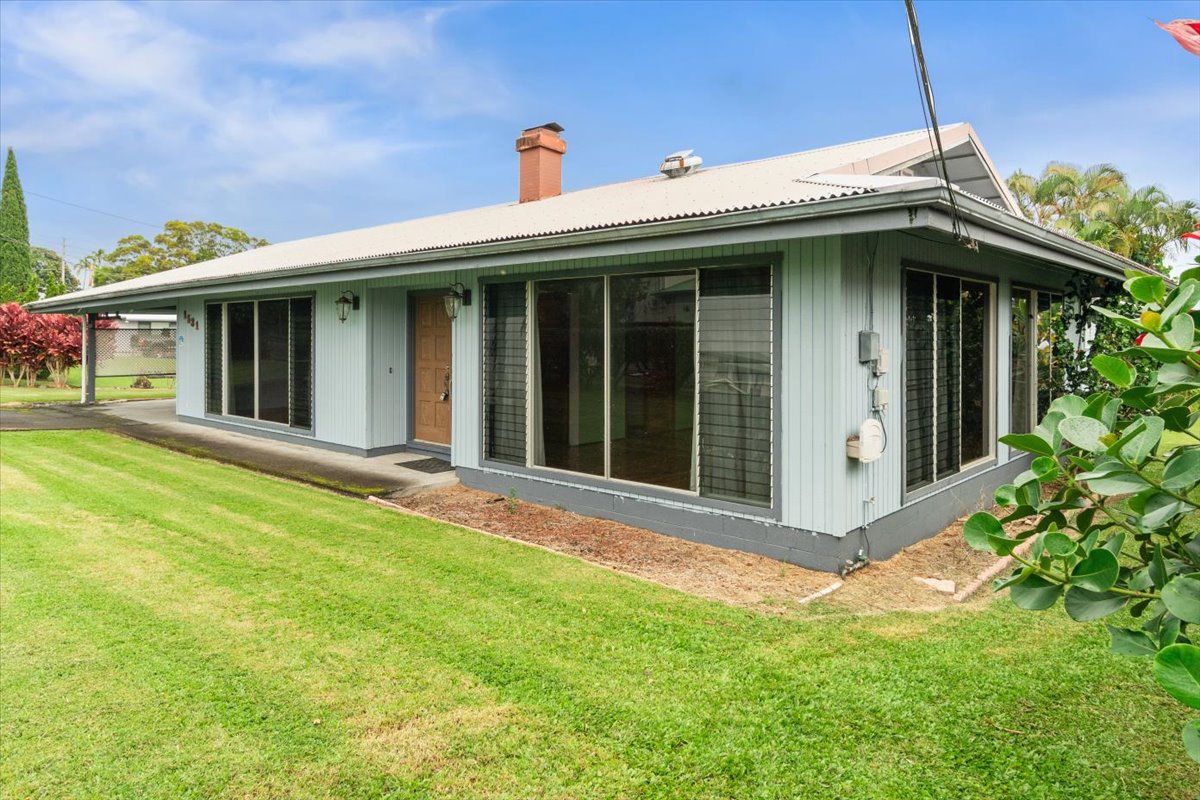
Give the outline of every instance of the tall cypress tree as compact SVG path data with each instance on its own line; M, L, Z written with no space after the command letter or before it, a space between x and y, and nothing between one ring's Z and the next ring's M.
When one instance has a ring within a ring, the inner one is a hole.
M36 298L36 280L32 265L26 205L18 174L15 156L11 146L8 150L3 180L0 186L0 302L24 302Z

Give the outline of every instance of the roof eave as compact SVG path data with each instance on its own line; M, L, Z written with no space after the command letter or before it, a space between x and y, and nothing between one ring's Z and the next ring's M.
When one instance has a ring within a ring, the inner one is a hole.
M528 253L538 254L537 260L546 260L548 251L628 240L637 240L793 221L815 220L897 208L937 208L947 213L951 206L944 185L870 193L815 202L666 221L431 250L290 269L279 269L234 276L193 280L170 285L118 291L73 299L70 294L29 303L28 308L39 313L80 313L113 310L116 301L124 301L123 307L140 306L198 293L213 287L234 288L247 284L302 277L321 277L320 282L357 279L363 270L379 268L401 268L413 265ZM1052 232L960 192L954 192L957 205L970 222L980 224L1003 235L1035 243L1050 253L1070 256L1068 266L1113 277L1123 277L1127 268L1150 272L1148 268L1065 235ZM942 227L946 213L911 219L909 227ZM900 229L894 223L876 229Z

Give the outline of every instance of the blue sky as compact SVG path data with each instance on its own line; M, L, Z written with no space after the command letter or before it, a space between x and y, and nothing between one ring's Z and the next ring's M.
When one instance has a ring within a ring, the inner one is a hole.
M865 3L486 3L421 5L380 3L0 3L0 147L15 147L27 196L33 242L57 249L65 236L71 261L128 233L154 233L154 228L52 202L40 194L156 225L174 218L216 220L276 241L511 200L517 191L515 139L521 128L554 119L567 128L566 190L651 174L667 152L692 147L710 164L729 163L922 127L901 0ZM1040 170L1048 160L1116 163L1138 184L1157 182L1178 198L1200 199L1200 64L1150 21L1200 16L1200 2L949 3L917 0L924 44L943 122L971 121L1002 172Z

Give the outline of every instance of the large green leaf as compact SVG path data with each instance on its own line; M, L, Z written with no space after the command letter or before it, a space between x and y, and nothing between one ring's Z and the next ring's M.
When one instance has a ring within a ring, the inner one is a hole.
M999 438L1001 443L1013 448L1038 455L1051 456L1055 455L1055 450L1048 441L1035 434L1009 434Z
M1063 587L1058 584L1053 584L1036 575L1031 575L1024 581L1010 588L1010 595L1014 603L1019 607L1026 610L1042 610L1048 608L1054 604L1062 593Z
M1067 417L1059 423L1058 432L1068 441L1078 447L1091 452L1102 452L1108 446L1101 442L1101 438L1109 433L1108 429L1098 420L1083 416Z
M1200 647L1189 644L1173 644L1159 651L1154 660L1154 675L1159 684L1173 697L1191 708L1200 708Z
M1098 305L1092 306L1092 310L1109 319L1121 327L1136 331L1141 331L1142 327L1137 320L1126 317L1119 313Z
M1174 406L1161 409L1158 414L1164 421L1167 430L1178 432L1182 432L1190 429L1192 422L1190 409L1186 406Z
M1131 472L1114 472L1105 476L1088 479L1087 484L1092 491L1104 496L1111 496L1136 493L1148 487L1148 483L1139 476Z
M1003 527L999 521L988 512L978 512L969 517L964 526L964 537L969 545L974 549L986 552L993 552L992 538L1005 538Z
M1190 448L1178 452L1169 460L1163 472L1161 481L1164 488L1174 490L1185 489L1200 481L1200 448Z
M1173 297L1161 313L1163 324L1170 322L1175 315L1184 310L1193 308L1198 295L1200 295L1200 283L1193 281L1186 281L1178 286L1173 293Z
M1169 612L1185 622L1192 623L1200 623L1200 571L1191 574L1181 575L1176 575L1161 589L1161 599Z
M1102 376L1118 387L1125 388L1132 385L1136 374L1134 369L1124 360L1110 355L1102 354L1094 357L1092 361L1093 368Z
M1182 737L1185 749L1188 755L1195 761L1200 762L1200 720L1193 720L1184 725L1182 733Z
M1054 557L1061 558L1074 552L1077 546L1075 541L1065 534L1057 531L1045 534L1043 541L1045 552Z
M1136 656L1153 656L1158 652L1154 642L1146 632L1120 628L1110 625L1105 625L1111 637L1110 651L1117 655Z
M1158 369L1156 377L1158 383L1165 384L1183 384L1191 386L1200 386L1200 372L1186 362L1164 365Z
M1080 622L1096 620L1117 612L1127 604L1128 597L1110 592L1096 592L1077 586L1071 586L1066 593L1064 607L1068 615L1073 619Z
M1125 290L1136 299L1143 303L1161 303L1165 297L1165 285L1163 277L1143 275L1125 281L1124 286Z
M1126 432L1122 439L1127 435L1136 432L1129 440L1119 447L1122 458L1139 465L1154 452L1165 428L1165 423L1159 416L1146 416L1136 421Z
M1195 326L1191 316L1187 314L1178 314L1172 321L1169 329L1165 332L1164 337L1167 342L1180 349L1189 351L1193 349Z

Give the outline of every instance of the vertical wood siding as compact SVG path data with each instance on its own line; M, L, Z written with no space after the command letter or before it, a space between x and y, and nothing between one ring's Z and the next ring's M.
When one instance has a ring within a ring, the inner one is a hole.
M314 327L314 437L323 441L358 448L367 448L368 411L366 362L369 351L367 335L369 305L350 312L346 322L339 321L335 301L344 291L350 291L362 297L366 288L363 281L321 285L315 287Z
M865 235L844 237L842 286L845 293L842 354L844 395L837 438L844 441L870 415L869 366L857 362L857 331L869 329L868 314L871 285L867 275L870 253L875 250L874 290L875 330L881 334L881 347L890 352L890 369L878 384L889 392L890 402L883 416L889 443L881 459L870 464L859 464L841 455L842 515L834 515L828 533L847 533L899 509L903 503L905 446L904 437L905 404L903 314L903 263L919 264L977 276L995 283L995 309L992 332L995 367L991 389L993 426L990 434L998 461L1006 462L1011 454L994 440L1009 431L1009 355L1011 282L1053 287L1061 286L1069 272L991 250L978 251L900 233L884 233Z
M179 415L199 417L204 414L205 304L203 299L189 298L179 302L177 306L176 371L176 408ZM194 328L185 321L185 312L197 321L199 329Z
M389 447L405 444L407 435L406 407L407 403L407 295L399 288L368 289L366 300L369 315L371 350L366 364L370 383L370 427L368 448Z

